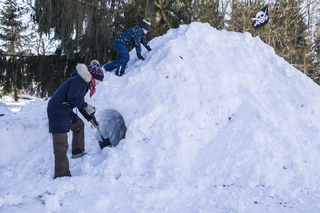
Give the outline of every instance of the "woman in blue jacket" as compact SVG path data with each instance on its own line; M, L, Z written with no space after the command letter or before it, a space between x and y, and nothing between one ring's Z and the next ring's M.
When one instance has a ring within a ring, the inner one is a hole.
M151 30L151 22L150 18L146 18L139 24L141 25L136 25L133 27L123 32L115 39L114 44L115 49L117 53L118 59L115 60L108 63L103 66L104 71L111 71L116 68L115 75L120 76L121 76L125 73L125 69L127 64L130 59L129 53L129 49L131 46L135 47L138 59L144 60L144 59L141 54L141 44L143 44L148 51L152 51L147 41L144 36Z
M73 112L73 108L77 107L83 116L96 127L99 127L99 123L95 123L91 114L95 113L95 108L84 101L84 97L89 90L90 92L90 97L95 93L95 86L99 84L99 82L103 80L104 76L103 72L98 61L93 60L88 68L85 64L78 64L75 71L71 74L71 78L67 79L56 91L49 101L47 108L47 113L49 121L49 132L52 133L54 154L55 158L55 169L54 178L65 176L71 176L69 169L69 162L67 156L68 144L67 133L71 130L73 132L72 145L72 158L80 157L84 155L84 122Z

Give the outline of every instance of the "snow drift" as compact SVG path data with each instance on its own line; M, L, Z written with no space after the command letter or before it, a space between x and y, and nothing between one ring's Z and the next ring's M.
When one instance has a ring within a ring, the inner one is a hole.
M319 86L276 54L272 48L250 34L220 31L200 22L170 30L165 35L155 38L150 43L152 52L143 51L146 61L138 60L134 50L130 52L130 60L124 76L120 78L111 73L106 73L104 81L97 88L97 92L91 99L87 96L86 101L97 108L96 116L101 125L104 135L110 134L105 111L115 110L122 115L126 130L125 138L114 148L106 148L100 152L97 142L100 138L96 130L86 123L86 156L81 159L69 160L72 177L53 180L53 161L52 144L47 128L46 107L47 101L39 101L24 106L20 112L0 117L2 141L0 145L0 198L1 208L17 212L34 212L33 206L40 211L85 212L189 212L311 212L320 208L316 201L320 197L318 184L320 180L320 129ZM20 202L12 204L13 198L7 198L8 194L20 197Z

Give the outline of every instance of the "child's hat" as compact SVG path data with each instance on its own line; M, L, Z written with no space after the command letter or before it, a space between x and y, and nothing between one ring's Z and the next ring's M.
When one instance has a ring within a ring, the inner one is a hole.
M141 28L142 28L149 32L151 31L151 19L149 18L145 18L147 19L143 19L143 20L140 24Z
M93 60L89 66L88 65L88 70L93 77L93 78L98 80L103 81L104 75L104 74L100 66L100 64L97 60Z

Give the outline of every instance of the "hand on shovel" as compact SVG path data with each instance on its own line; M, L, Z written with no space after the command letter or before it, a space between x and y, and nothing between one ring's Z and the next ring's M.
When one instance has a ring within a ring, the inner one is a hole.
M95 114L91 114L92 118L90 121L90 123L92 119L96 125L97 128L100 135L102 139L103 140L98 142L101 149L101 151L104 147L109 146L107 147L112 147L112 145L109 139L110 138L107 138L105 139L102 134L100 130L100 125L97 121L94 115Z

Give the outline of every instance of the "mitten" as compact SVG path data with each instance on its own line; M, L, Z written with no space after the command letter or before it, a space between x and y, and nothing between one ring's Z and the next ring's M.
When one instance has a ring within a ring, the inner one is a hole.
M86 110L86 111L89 115L94 114L96 110L95 109L94 107L88 104L85 110Z
M146 60L142 57L141 53L137 53L137 57L142 60Z

